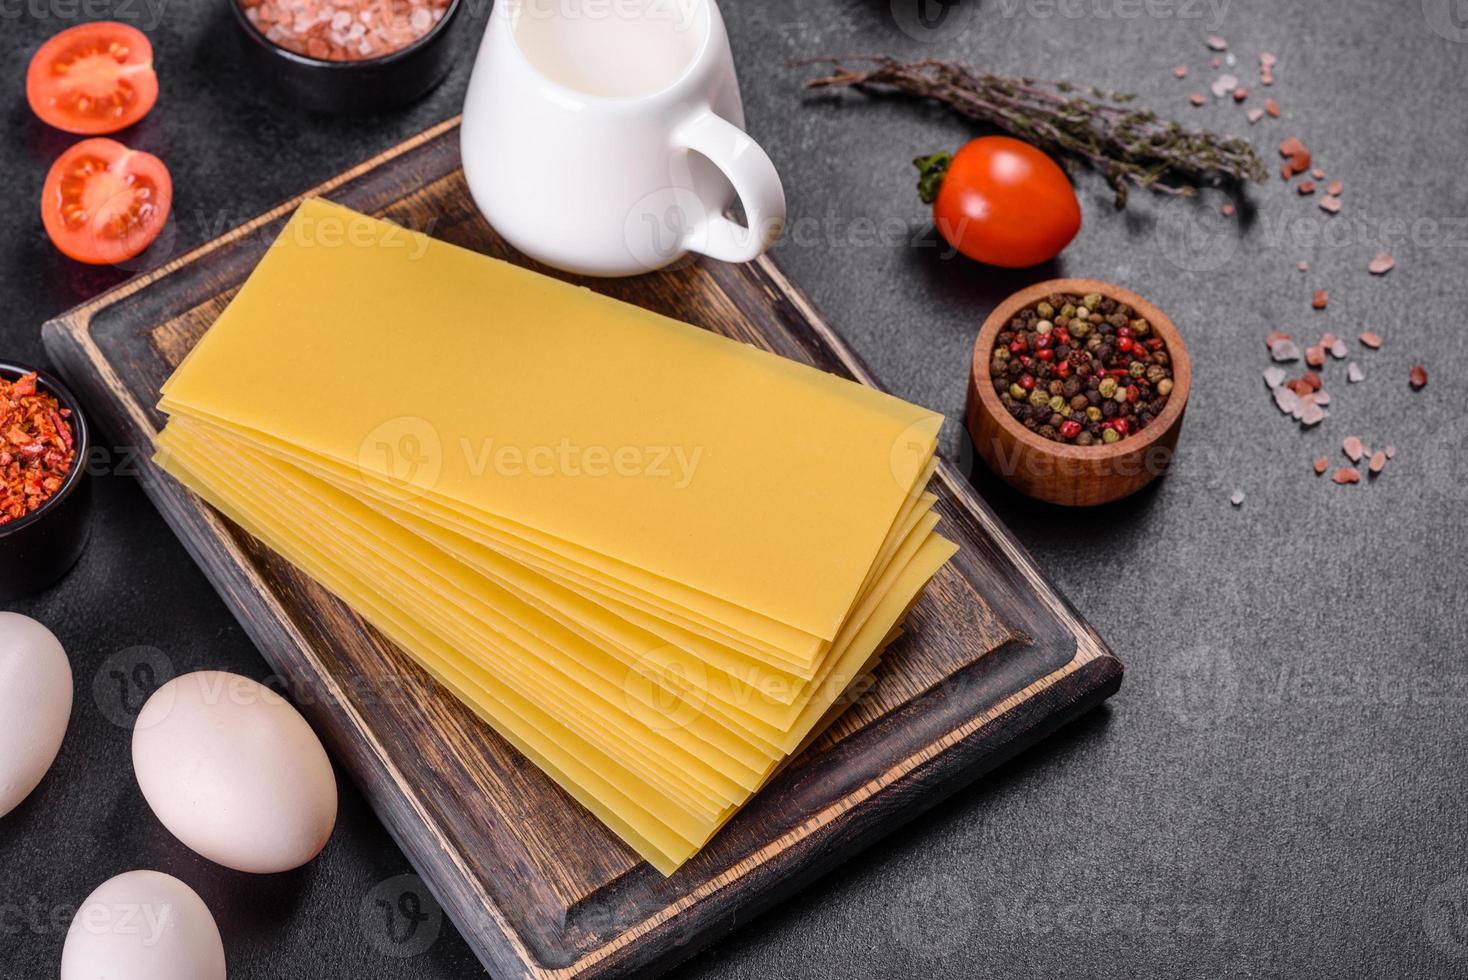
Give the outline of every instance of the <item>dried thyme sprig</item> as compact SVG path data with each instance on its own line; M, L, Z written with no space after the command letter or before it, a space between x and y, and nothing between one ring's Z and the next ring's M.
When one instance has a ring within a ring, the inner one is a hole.
M1116 207L1125 208L1130 184L1173 195L1190 195L1198 185L1233 185L1266 179L1266 167L1247 140L1189 129L1150 110L1127 106L1134 96L1088 88L1083 95L1073 84L1000 76L934 58L905 63L888 56L818 57L798 64L830 66L832 73L806 82L808 88L877 87L941 102L967 116L991 124L1056 155L1079 159L1102 174L1116 193ZM860 69L848 67L852 63L874 66Z

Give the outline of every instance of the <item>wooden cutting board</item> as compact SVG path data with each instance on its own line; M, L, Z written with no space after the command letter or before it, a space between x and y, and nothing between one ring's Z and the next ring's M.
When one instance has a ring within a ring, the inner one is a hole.
M943 530L962 550L935 579L875 677L875 686L725 828L703 852L669 879L658 874L351 611L152 466L141 475L146 490L276 671L290 682L304 711L495 978L650 975L678 962L1115 692L1122 666L1056 591L958 472L945 462L933 483ZM153 407L159 386L234 295L297 202L292 202L45 325L46 346L90 413L115 443L149 447L164 420ZM630 280L584 282L590 287L872 386L879 383L767 257L744 267L705 262ZM497 238L471 205L459 166L457 120L450 120L309 192L470 248L525 263Z

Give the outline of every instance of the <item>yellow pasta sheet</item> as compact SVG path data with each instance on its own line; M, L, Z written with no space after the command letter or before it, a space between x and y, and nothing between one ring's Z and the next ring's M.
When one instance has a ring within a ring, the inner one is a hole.
M397 520L432 524L449 529L532 569L673 643L700 651L712 663L722 649L802 681L812 679L821 660L829 654L830 642L815 640L796 651L782 651L761 643L757 637L731 633L706 618L616 580L601 571L573 561L451 511L426 506L412 494L363 479L360 471L306 452L279 439L218 418L189 414L179 416L179 423L205 427L297 466L391 514ZM883 544L884 552L893 544L890 537L933 474L937 461L930 458L909 489L903 508ZM864 587L881 568L881 552L863 581Z
M940 416L887 395L620 302L316 200L303 204L250 279L164 388L165 410L228 421L359 472L361 480L410 495L403 505L432 516L447 510L659 597L665 602L811 663L843 628L877 552L933 451Z
M182 438L163 434L160 462L214 505L325 585L415 657L423 666L657 868L667 874L698 850L738 806L690 808L687 798L671 796L606 752L610 746L567 725L425 624L418 603L433 600L422 593L412 599L412 611L403 608L402 581L385 588L376 575L393 564L363 566L320 541L324 522L314 520L284 499L262 498L245 487L236 464L222 469ZM876 651L893 632L898 621L929 578L951 554L954 546L930 534L912 559L892 580L849 645ZM831 704L813 713L797 740L804 742L832 708ZM779 766L775 759L754 785L759 786Z
M346 496L284 465L255 454L246 447L216 442L201 446L185 426L171 426L159 441L165 454L187 449L199 456L223 451L236 469L236 479L263 500L286 501L290 515L308 514L313 527L359 561L384 569L377 581L416 597L427 616L433 615L434 603L448 596L496 632L459 632L457 636L466 649L509 639L518 653L497 669L515 672L526 662L543 664L557 673L549 688L557 696L571 683L594 707L612 708L611 726L630 720L617 712L632 693L645 696L648 685L660 685L670 675L654 664L560 629L556 620L505 595L496 583L485 579ZM703 759L685 759L682 745L696 739L714 766L713 774L703 770L704 785L719 786L718 773L742 765L761 773L771 757L789 749L791 728L810 716L810 701L824 709L848 684L854 669L870 651L858 645L848 652L846 636L855 636L894 579L929 534L937 518L927 514L905 538L885 578L880 579L844 632L841 647L824 667L818 684L811 685L797 704L784 707L779 727L770 726L761 738L752 738L740 718L718 710L719 706L706 689L665 688L677 701L630 705L637 721L660 729L679 728L677 746L651 745L698 770ZM571 724L581 723L586 701L560 705ZM375 552L359 548L360 542L379 542ZM669 717L680 719L677 726L669 725ZM406 575L392 577L407 565ZM655 753L653 765L665 761Z

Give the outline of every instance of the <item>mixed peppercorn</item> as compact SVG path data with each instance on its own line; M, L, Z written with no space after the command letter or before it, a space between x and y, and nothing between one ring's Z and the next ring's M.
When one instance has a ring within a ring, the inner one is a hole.
M1161 414L1175 385L1167 346L1148 321L1126 304L1095 293L1083 296L1055 294L1021 311L997 336L989 367L995 392L1012 418L1045 439L1082 446L1113 444L1146 428Z
M67 421L72 413L48 393L37 389L37 376L33 372L13 381L0 377L0 527L21 518L36 510L61 488L75 461L76 452L73 433Z

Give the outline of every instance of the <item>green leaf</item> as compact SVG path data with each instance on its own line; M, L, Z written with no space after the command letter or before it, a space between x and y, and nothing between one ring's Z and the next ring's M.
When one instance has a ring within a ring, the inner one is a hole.
M917 185L922 202L930 205L935 200L952 159L951 153L942 152L916 158L913 162L921 174Z

